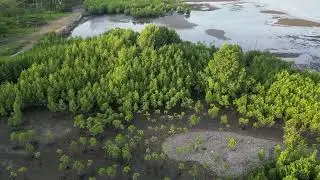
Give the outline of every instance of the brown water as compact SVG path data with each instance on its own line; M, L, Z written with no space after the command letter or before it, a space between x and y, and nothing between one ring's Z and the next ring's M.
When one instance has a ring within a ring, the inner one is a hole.
M70 36L92 37L103 33L115 27L126 28L132 29L136 31L140 31L149 23L165 26L175 29L184 40L195 42L200 41L208 44L213 43L219 46L224 42L240 44L245 51L250 50L267 50L284 57L288 60L294 61L297 64L311 66L315 68L320 67L320 27L315 27L317 22L307 21L290 14L258 2L241 1L219 1L199 3L200 2L189 2L192 4L196 4L189 18L178 14L152 19L137 20L123 15L112 15L92 17L77 26Z

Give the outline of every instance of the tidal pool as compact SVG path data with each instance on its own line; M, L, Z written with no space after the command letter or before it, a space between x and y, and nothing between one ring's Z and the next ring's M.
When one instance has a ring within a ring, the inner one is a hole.
M214 43L218 47L224 42L239 44L245 51L252 50L267 50L280 56L293 61L299 65L312 66L314 69L320 67L320 27L316 27L317 22L312 23L299 23L303 26L296 26L287 22L295 22L295 20L302 20L303 16L296 16L289 14L295 11L285 9L273 8L275 6L263 4L266 2L256 0L248 1L238 1L227 1L189 2L194 8L189 18L182 15L174 14L169 16L152 19L137 20L124 15L110 15L94 17L89 18L75 28L71 34L72 37L79 36L85 38L95 36L103 33L113 28L129 28L135 31L140 31L148 24L153 23L158 25L165 26L175 29L183 40L195 42L199 41L208 44ZM313 21L312 17L307 19ZM282 24L284 18L286 23ZM299 6L293 3L293 6ZM292 5L288 2L288 6Z

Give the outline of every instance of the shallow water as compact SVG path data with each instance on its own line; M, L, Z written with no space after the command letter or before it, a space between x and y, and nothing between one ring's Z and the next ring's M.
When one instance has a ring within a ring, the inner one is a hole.
M274 5L272 3L267 5L263 1L251 0L255 2L230 1L226 2L207 2L205 6L213 6L219 9L209 11L204 7L204 11L198 10L192 10L190 17L186 17L176 14L155 19L138 20L122 15L112 15L92 17L77 26L73 31L71 36L92 37L117 27L124 28L130 28L136 31L141 31L147 24L152 23L173 28L178 32L182 39L194 42L200 41L208 44L213 43L219 47L224 42L240 44L245 51L250 50L268 50L295 62L297 64L320 66L320 27L308 27L286 26L275 24L281 18L296 18L298 17L289 15L291 9L277 8L273 9ZM278 14L262 13L263 10L274 10L287 12L284 14Z
M307 19L315 21L320 21L320 15L319 11L320 1L318 0L303 0L305 1L299 0L248 0L253 2L257 2L264 5L265 7L272 8L272 9L286 12L300 18Z

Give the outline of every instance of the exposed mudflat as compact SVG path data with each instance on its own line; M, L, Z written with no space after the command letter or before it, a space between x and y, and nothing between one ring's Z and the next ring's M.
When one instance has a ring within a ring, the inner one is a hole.
M22 166L26 166L28 169L25 179L40 180L44 179L49 180L55 180L60 179L57 167L57 159L55 151L59 148L68 146L67 140L78 137L78 129L73 128L72 115L68 113L54 113L42 108L28 108L24 114L23 119L25 122L24 130L32 129L36 132L34 138L37 143L34 145L40 153L41 155L40 159L33 159L31 154L26 153L24 147L18 147L9 140L11 130L5 123L5 119L0 125L0 139L1 143L0 148L0 169L4 169L8 167L16 168ZM8 179L6 170L0 173L0 179ZM22 179L21 177L16 179Z
M259 12L267 14L272 14L283 15L287 13L284 12L273 10L263 10Z
M172 159L179 161L195 161L205 166L208 166L211 171L215 174L222 177L232 177L244 175L251 169L263 165L266 160L273 158L273 150L275 145L280 143L276 141L252 137L231 132L219 131L198 131L196 132L190 132L173 136L165 140L162 146L164 152ZM227 146L228 138L233 138L238 142L234 150ZM264 157L260 158L258 154L261 149L263 149L265 153Z
M230 39L225 36L225 32L223 30L213 29L207 29L206 32L208 34L221 40L227 40Z
M292 26L309 27L320 27L320 23L318 22L311 21L303 19L287 18L281 18L275 23L279 25Z
M188 3L191 7L192 10L201 11L211 11L219 9L220 8L216 8L218 7L211 5L213 4L205 3Z
M183 16L177 15L173 16L167 16L156 19L153 21L154 23L164 25L171 28L180 29L191 29L197 26L197 24L190 22Z
M106 128L104 133L100 136L98 146L92 149L85 151L82 146L76 146L72 145L72 141L78 141L80 136L87 136L83 131L73 127L73 119L74 115L66 112L51 112L44 108L34 108L36 107L24 109L23 116L24 125L21 128L25 130L33 129L35 131L34 142L35 151L40 153L40 158L33 158L33 154L26 153L23 146L19 146L9 140L12 129L7 126L5 117L0 118L0 179L9 179L10 172L5 170L8 166L16 169L22 166L29 168L25 175L25 179L36 180L55 180L62 179L69 180L88 179L88 176L96 176L97 168L115 163L113 159L106 158L104 147L106 141L114 138L120 132L113 127ZM197 165L200 169L200 174L198 179L215 179L217 175L207 172L212 170L204 167L198 163L190 162L184 162L186 170L180 171L177 164L182 162L172 158L168 158L162 151L162 142L167 142L169 138L179 137L182 132L218 132L222 130L233 132L232 137L239 138L239 149L235 149L235 153L241 152L242 143L241 136L249 137L253 139L265 138L271 140L269 142L282 141L283 133L281 127L281 123L272 128L263 128L255 129L251 125L243 129L238 125L238 114L231 109L225 109L221 110L220 114L227 114L229 121L229 127L219 124L220 115L215 118L208 117L206 108L199 115L201 121L197 126L190 128L187 123L190 116L196 113L191 109L187 110L178 108L168 112L159 113L151 112L147 114L137 113L132 123L139 129L144 132L144 137L135 151L131 162L132 168L141 173L140 179L163 179L164 176L168 176L172 179L181 180L185 180L192 179L189 172L193 165ZM84 177L79 177L70 169L63 173L58 170L59 161L59 157L56 153L57 149L61 149L75 160L92 160L95 165L95 171L90 172ZM165 155L164 159L157 161L152 160L148 161L144 160L148 148L153 152ZM122 175L119 170L119 176L113 179L131 179L131 176ZM223 139L214 144L221 145L219 152L223 152ZM224 158L235 159L232 151ZM261 145L253 140L252 144ZM193 137L185 143L192 142ZM207 136L209 140L215 137ZM206 148L211 147L206 143L201 144L206 144ZM182 112L186 114L178 117ZM231 160L226 161L222 159L222 163L226 162ZM225 163L226 167L232 167ZM106 178L100 177L96 179L104 179ZM201 150L200 145L197 149ZM119 169L124 168L121 165ZM21 176L16 179L22 179Z

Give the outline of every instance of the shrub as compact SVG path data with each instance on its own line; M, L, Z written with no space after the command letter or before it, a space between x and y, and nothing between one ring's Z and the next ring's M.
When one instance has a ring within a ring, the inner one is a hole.
M152 24L147 26L146 27L140 34L138 37L137 42L142 48L148 48L152 47L157 49L165 45L171 44L173 43L177 43L181 42L181 40L178 34L173 30L168 29L168 28L156 26L157 25Z
M210 166L208 161L205 161L203 165L204 168L208 170Z
M22 174L27 172L28 168L27 168L23 166L19 168L18 171L19 173L23 173Z
M86 167L84 163L80 161L75 161L73 164L72 169L79 175L81 175L85 173Z
M10 134L10 141L11 141L19 145L23 146L28 143L29 143L34 140L34 136L35 132L34 130L27 130L29 131L13 132Z
M125 144L126 140L125 136L121 134L118 134L115 138L115 143L119 146L123 146Z
M238 143L236 139L234 138L228 138L227 141L227 145L228 149L232 150L236 149L236 147Z
M204 142L204 137L201 135L197 135L195 139L193 140L194 148L196 149L200 147Z
M106 175L106 169L104 168L99 168L98 170L98 174L99 176L103 176Z
M220 109L217 107L213 106L212 108L208 109L208 115L212 118L216 118L218 115Z
M259 159L262 161L265 159L265 150L262 148L260 148L258 154Z
M135 172L134 174L133 172L132 180L138 180L140 176L140 173Z
M86 127L86 123L83 115L79 115L75 117L74 118L74 127L77 127L81 129L85 129Z
M111 141L107 141L105 148L106 148L106 154L112 158L118 159L120 157L121 153L121 148L116 144Z
M200 118L198 116L194 115L192 115L189 119L189 126L191 127L196 125L199 124L200 120Z
M130 165L128 165L123 168L123 172L124 174L128 174L131 170L131 169Z
M113 165L106 168L106 174L110 177L115 177L117 173L117 168L116 170L117 166L118 165Z
M60 161L59 166L58 170L59 169L60 171L64 171L68 168L66 167L69 167L71 160L71 158L70 157L66 155L62 155L59 160Z
M124 129L124 126L120 120L113 120L112 122L113 126L117 129L122 130Z
M35 148L32 144L28 143L25 145L25 151L30 154L32 154L35 150Z
M91 148L95 148L98 144L98 142L96 138L95 137L91 137L89 140L89 145Z
M228 119L227 115L222 115L220 119L220 123L225 126L228 125L229 122Z
M189 173L194 179L198 177L199 177L200 173L200 169L197 165L193 165L191 169L190 168Z
M178 168L180 171L185 169L185 164L183 163L179 163Z
M131 154L129 145L126 144L122 149L122 158L127 161L131 160L132 156L132 154Z
M88 145L88 138L86 137L79 137L79 141L80 145L81 145L85 147Z
M202 105L201 101L198 100L196 104L195 103L195 108L194 108L196 112L196 113L200 113L203 109L203 105Z
M247 118L239 118L239 124L243 126L244 126L248 125L249 121L249 119Z

